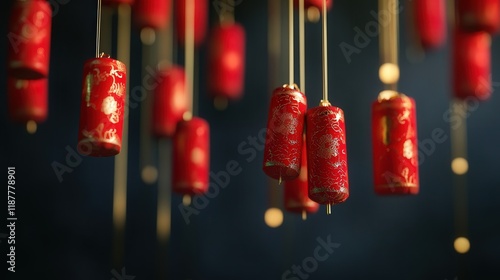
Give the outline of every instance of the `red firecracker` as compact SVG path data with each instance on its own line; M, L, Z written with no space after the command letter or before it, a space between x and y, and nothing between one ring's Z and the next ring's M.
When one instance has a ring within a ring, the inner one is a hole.
M447 30L446 5L446 0L414 0L414 12L415 28L421 44L424 48L429 49L440 47L445 43Z
M190 101L186 91L186 83L185 72L183 68L179 66L171 66L158 72L158 79L159 83L154 92L153 99L153 112L152 123L153 134L158 137L172 137L174 134L176 129L177 123L183 119L183 115L190 109L188 108Z
M468 31L485 31L491 33L497 33L500 29L500 0L456 0L458 24L461 29Z
M306 143L304 139L302 154L301 167L299 177L293 180L287 181L284 184L284 205L286 210L295 213L314 213L318 211L319 205L315 202L310 199L308 195L308 189L307 166L307 158Z
M173 141L173 191L180 194L189 195L198 195L203 194L208 190L209 182L209 168L210 156L209 143L210 139L209 134L209 124L203 119L195 117L188 121L183 121L179 122Z
M81 100L79 137L78 144L78 150L81 154L98 157L111 156L118 154L121 148L121 144L126 92L126 65L117 60L104 57L88 59L84 64L83 77L83 86Z
M306 118L307 122L306 127L307 149L309 196L312 200L318 203L330 205L344 202L349 196L349 191L345 127L344 112L339 108L326 103L319 106L308 110Z
M48 2L40 0L26 0L28 1L15 0L13 6L11 13L9 31L7 35L9 43L8 71L10 75L18 79L36 79L47 78L49 71L51 29L52 11Z
M224 97L230 99L236 99L240 98L243 92L244 84L245 56L245 33L244 29L240 24L234 23L224 24L214 27L211 34L209 49L209 63L208 80L210 93L214 96Z
M272 178L280 180L291 180L297 178L300 172L301 157L303 138L303 130L307 105L306 98L304 94L295 86L283 85L285 86L275 89L272 95L269 109L268 118L266 139L264 152L263 171Z
M321 10L323 5L323 0L304 0L304 8L306 9L311 7L315 7ZM333 0L327 0L326 3L326 4L328 10L331 9L333 2ZM297 8L299 7L299 0L294 0L294 3Z
M166 27L168 23L170 14L171 0L136 0L134 4L133 11L135 22L139 28L145 28L147 27L155 29L162 29Z
M26 80L20 80L10 77L8 79L8 105L9 115L12 120L16 122L23 122L34 121L38 123L45 121L48 113L48 79Z
M106 6L116 6L122 4L126 4L131 5L136 1L134 0L102 0L102 4Z
M208 18L208 0L193 0L194 6L194 39L195 45L200 45L204 41L206 34L207 30ZM186 0L180 0L176 2L177 8L177 15L176 13L177 25L176 23L178 40L184 45L185 39L186 29L186 12L185 8Z
M456 31L454 35L453 58L453 92L455 97L461 99L474 98L480 100L485 100L489 98L492 92L491 85L491 38L489 34L485 32L476 32L470 33L466 32Z
M402 94L398 94L388 99L377 100L372 105L372 134L374 188L376 193L381 195L394 194L418 194L419 190L418 159L418 151L416 117L416 112L415 103L413 99Z

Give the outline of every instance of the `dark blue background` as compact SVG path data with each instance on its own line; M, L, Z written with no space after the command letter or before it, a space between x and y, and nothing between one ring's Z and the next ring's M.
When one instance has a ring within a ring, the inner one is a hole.
M264 225L263 215L268 206L267 180L261 169L262 151L253 161L247 162L248 155L238 154L238 145L250 137L256 137L266 123L269 89L287 82L286 74L277 85L268 85L267 42L267 2L246 0L236 8L236 15L247 31L247 66L245 96L240 102L232 103L226 111L216 111L206 93L205 48L200 56L200 115L208 120L211 126L211 171L224 171L227 161L236 160L243 169L209 205L186 226L177 208L181 198L175 195L173 200L169 279L280 279L285 270L311 256L318 243L315 238L329 236L341 246L311 274L310 279L453 279L459 275L459 260L471 279L495 279L499 277L500 251L500 163L500 101L497 83L491 99L479 105L468 117L469 171L468 175L470 252L460 260L453 249L454 225L452 174L450 168L450 140L437 145L420 166L421 192L415 197L380 197L373 194L371 172L370 105L382 88L378 78L378 38L374 36L362 52L351 56L352 62L347 62L339 47L341 41L354 45L355 27L363 28L374 19L370 13L377 10L377 1L357 1L338 0L329 14L329 77L331 102L345 110L346 118L351 196L346 203L334 207L332 216L325 216L324 208L304 222L298 216L286 214L284 224L275 230ZM24 126L8 122L6 94L0 95L1 167L15 166L17 173L17 240L16 279L112 279L111 269L122 270L111 265L113 159L84 157L81 164L59 182L51 166L54 161L64 163L68 147L76 149L82 69L83 62L94 55L95 17L95 1L61 1L58 12L53 18L50 84L50 116L35 135L27 135ZM426 55L423 60L411 63L406 54L409 38L406 26L408 2L402 1L400 56L401 78L399 89L416 99L420 140L429 139L433 130L440 127L449 136L449 124L443 116L450 107L450 45ZM135 275L137 280L156 279L156 186L142 184L139 175L139 109L133 109L131 113L127 216L124 265L128 275ZM315 106L321 97L321 24L307 24L307 91L309 106ZM138 36L134 33L130 68L131 87L140 84L141 48ZM0 6L1 30L4 40L0 47L0 65L6 65L8 15L11 1L3 1ZM493 81L500 82L499 67L500 41L496 36L492 41ZM7 245L4 238L0 244L1 260L6 259ZM4 66L0 76L0 88L6 89L6 71ZM210 5L211 17L215 20L215 9ZM5 222L5 210L1 210L1 220ZM0 233L7 231L2 225ZM3 260L2 270L7 271Z

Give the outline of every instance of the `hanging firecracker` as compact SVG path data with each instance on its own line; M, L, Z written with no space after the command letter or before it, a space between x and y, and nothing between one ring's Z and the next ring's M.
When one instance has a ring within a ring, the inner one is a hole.
M200 45L204 41L206 34L207 30L208 18L208 1L204 0L193 0L194 6L194 17L193 22L194 26L194 41L195 45ZM184 44L186 35L186 0L180 0L176 2L177 7L176 20L177 18L176 25L177 35L180 42Z
M465 31L485 31L491 33L497 33L500 29L500 0L456 0L458 24L459 28Z
M11 120L25 123L32 121L40 123L46 120L48 112L48 79L26 80L20 80L10 77L8 79L8 109Z
M377 194L385 195L390 194L418 194L419 190L417 137L416 114L415 103L413 99L404 95L391 91L384 91L372 105L372 133L374 189Z
M272 178L280 180L291 180L299 177L302 151L304 121L307 104L305 95L300 91L296 85L285 85L274 90L272 96L268 115L267 130L264 153L263 170L266 174Z
M123 126L124 111L126 92L126 65L119 61L102 55L100 57L91 59L86 61L84 65L80 113L80 125L79 132L78 149L81 154L98 157L111 156L118 154L120 152Z
M173 174L172 181L173 191L177 193L191 196L203 194L208 190L209 182L209 146L210 137L209 134L209 124L202 118L194 117L187 121L182 121L178 123L177 130L173 139Z
M480 100L485 100L489 98L492 92L491 85L491 38L489 34L485 32L465 32L457 30L454 34L453 57L453 92L455 97L460 99L473 98Z
M436 48L441 46L446 42L447 29L446 6L446 0L414 0L413 7L416 33L420 43L424 48L429 49Z
M50 52L51 30L52 11L49 3L43 0L30 0L26 1L16 0L13 5L10 20L9 32L7 36L9 43L8 74L18 79L37 79L46 78L49 72Z
M126 4L131 5L136 1L134 0L102 0L102 4L106 6L116 6L122 4Z
M240 98L243 92L244 82L245 58L245 32L243 26L233 22L231 23L223 23L213 28L210 36L209 53L209 64L208 79L209 91L214 97L218 97L230 99L236 99Z
M344 202L349 196L346 141L345 134L345 126L344 113L340 108L333 106L328 102L322 101L319 106L308 110L306 118L307 122L306 127L307 149L309 196L315 202L329 206Z
M183 117L189 109L190 100L186 91L186 81L185 72L183 68L179 66L171 66L158 71L158 77L159 83L154 92L153 99L152 127L154 135L158 137L172 137L174 134L176 129L177 123L183 119Z
M301 213L304 220L307 213L314 213L318 211L319 205L315 202L310 199L308 195L308 189L307 166L307 158L306 143L304 139L302 154L301 167L299 177L293 180L285 181L284 186L284 206L287 211L295 213Z
M134 20L136 24L139 28L145 28L162 29L166 27L169 20L170 12L169 10L171 6L170 0L136 0L134 3L133 10Z

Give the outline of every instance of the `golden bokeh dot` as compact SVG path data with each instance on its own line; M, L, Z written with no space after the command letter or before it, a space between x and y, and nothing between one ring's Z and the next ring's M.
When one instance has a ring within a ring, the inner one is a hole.
M36 133L37 129L37 123L35 121L31 120L26 123L26 129L29 134L32 134Z
M317 7L313 6L312 6L307 9L306 14L307 21L315 23L319 21L320 19L320 11Z
M269 208L265 213L264 218L266 225L272 228L276 228L280 226L283 222L283 212L278 208Z
M470 249L470 244L469 240L465 237L459 237L455 239L454 243L454 247L457 252L461 254L463 254L467 253Z
M451 163L451 168L454 173L458 175L462 175L468 172L468 163L467 159L460 157L456 157L458 158L454 158Z
M148 184L152 184L156 182L157 180L158 175L158 171L156 167L151 165L148 165L143 168L141 174L142 181Z
M379 71L379 77L382 82L386 84L393 84L397 82L398 82L400 74L399 68L396 64L390 63L385 63L380 66Z

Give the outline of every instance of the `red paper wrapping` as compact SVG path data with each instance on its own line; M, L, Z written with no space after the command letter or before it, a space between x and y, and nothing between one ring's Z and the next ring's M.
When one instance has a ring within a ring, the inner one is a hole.
M209 124L203 119L195 117L188 121L179 121L176 133L173 140L173 191L180 194L189 195L197 195L204 194L208 189L209 179L210 148Z
M8 109L11 120L18 122L23 122L34 121L38 123L45 121L48 114L48 79L28 80L20 80L10 77L8 79Z
M171 2L173 0L136 0L134 3L133 12L135 24L140 28L145 28L147 27L155 29L162 29L166 27L169 21Z
M120 153L122 136L126 91L126 65L115 59L101 57L87 60L84 65L83 76L83 81L80 112L80 122L78 146L78 150L81 154L98 157L111 156Z
M475 32L471 33L456 31L454 35L453 58L453 93L456 98L462 99L473 98L479 100L485 100L489 98L492 92L491 83L491 38L489 34L485 32Z
M500 29L500 0L457 0L456 3L458 24L461 29L468 31L483 31L491 33L497 33Z
M126 4L131 5L136 1L132 0L102 0L102 4L106 6L116 6L122 4Z
M302 152L302 156L300 173L298 178L289 181L285 181L284 186L284 205L286 210L290 212L297 213L316 213L320 205L310 199L308 195L308 189L307 166L307 158L306 143L304 139Z
M206 35L208 22L208 0L193 0L195 8L194 15L194 37L195 45L200 45L204 40ZM177 8L177 15L176 13L177 24L176 24L178 40L183 44L185 43L185 20L186 12L185 8L186 0L180 0L176 2Z
M214 27L211 34L209 48L209 65L208 78L209 90L212 95L224 97L230 99L236 99L240 98L243 92L244 84L245 60L245 33L244 28L239 24L235 23L233 24L225 24Z
M447 34L447 25L446 4L446 0L414 0L414 12L415 28L422 47L429 49L440 47L445 43Z
M184 69L179 66L172 66L159 71L159 84L155 89L153 97L153 112L152 123L153 134L158 137L171 137L174 135L176 128L178 122L182 120L183 116L189 109L188 107L190 102L186 88L186 81Z
M305 95L295 86L285 85L274 90L271 99L268 116L267 129L264 153L263 170L266 174L272 178L280 180L291 180L299 177L302 151L304 121L307 105Z
M7 35L9 45L8 68L8 74L18 79L36 79L47 78L49 71L51 31L52 11L48 2L39 0L32 0L24 1L16 0L13 5L10 18L9 31Z
M321 204L336 204L344 202L349 196L349 191L345 126L344 112L339 108L334 106L329 105L327 106L319 106L308 110L306 118L306 134L308 170L309 197L314 201Z
M372 136L374 189L376 193L381 195L396 194L418 194L419 190L418 155L417 129L416 120L416 112L415 103L413 99L402 94L399 94L388 99L378 100L372 104Z

